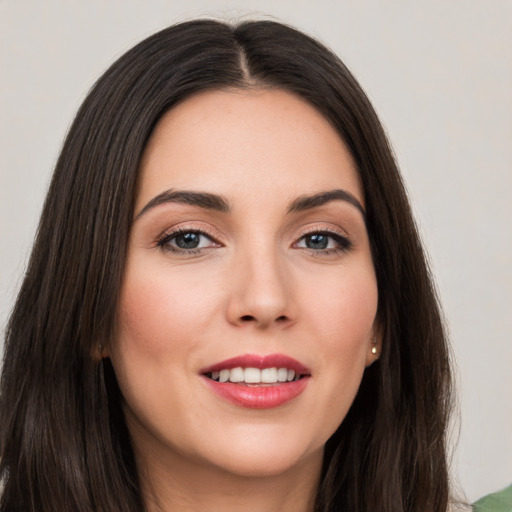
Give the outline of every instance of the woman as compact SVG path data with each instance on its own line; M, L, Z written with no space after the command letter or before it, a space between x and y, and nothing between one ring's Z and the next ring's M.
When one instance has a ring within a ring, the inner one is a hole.
M449 356L438 303L404 189L383 130L365 95L343 64L321 44L290 28L273 22L249 22L234 26L206 20L180 24L152 36L121 57L99 80L78 112L56 167L28 270L8 327L2 380L1 433L2 511L316 510L437 511L447 510L449 499L445 436L451 401Z

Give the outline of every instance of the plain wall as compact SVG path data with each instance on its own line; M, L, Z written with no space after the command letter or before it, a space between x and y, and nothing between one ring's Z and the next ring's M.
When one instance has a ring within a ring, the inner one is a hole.
M225 19L270 15L297 26L326 43L344 60L369 94L388 131L407 184L432 263L443 302L458 365L460 397L460 436L452 469L470 501L512 482L512 319L512 2L503 0L327 1L282 0L166 1L122 0L72 2L65 0L0 0L0 326L3 330L26 264L48 182L67 128L87 90L110 63L139 40L172 23L199 16L211 15Z

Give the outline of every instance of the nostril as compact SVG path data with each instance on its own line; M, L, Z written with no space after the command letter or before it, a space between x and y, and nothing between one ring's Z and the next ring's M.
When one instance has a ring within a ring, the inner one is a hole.
M243 322L249 322L256 321L256 317L255 317L251 315L244 315L240 317L240 320ZM284 315L282 315L276 318L276 322L284 322L288 320L288 317Z

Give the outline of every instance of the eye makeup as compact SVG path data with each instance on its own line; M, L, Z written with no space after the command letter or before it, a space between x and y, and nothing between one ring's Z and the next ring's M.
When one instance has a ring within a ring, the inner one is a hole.
M292 246L296 248L303 248L316 254L324 254L329 255L348 252L352 247L353 245L347 236L341 234L334 230L319 227L315 229L304 232L300 237Z
M194 227L181 226L166 232L156 241L156 246L163 251L180 254L198 254L207 250L223 247L207 230Z
M156 242L156 246L163 251L177 254L190 255L197 254L223 246L208 230L189 226L180 226L164 233ZM324 227L319 227L312 229L304 230L291 246L294 249L304 250L315 255L331 255L348 252L352 248L353 244L348 237L333 229L329 229Z

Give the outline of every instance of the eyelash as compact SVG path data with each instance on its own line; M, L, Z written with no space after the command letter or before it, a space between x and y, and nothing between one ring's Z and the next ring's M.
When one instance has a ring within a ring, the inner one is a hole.
M181 254L198 254L213 247L205 247L185 249L171 246L170 242L182 234L193 234L208 238L213 244L222 245L212 235L205 230L194 228L181 227L170 232L165 233L156 241L156 246L162 250L167 252L171 252ZM337 245L337 247L325 249L316 249L305 247L301 247L310 253L317 256L348 252L352 247L352 243L349 238L335 231L323 228L310 230L302 233L293 245L295 247L304 239L317 235L326 236L334 241Z
M332 239L338 246L328 249L316 249L304 247L308 252L317 256L345 253L351 250L353 245L349 238L347 236L343 235L336 231L324 228L315 229L309 230L301 234L294 246L304 239L316 235L325 236Z
M203 229L193 228L181 227L165 233L157 240L156 246L166 252L172 252L180 254L198 254L209 248L200 248L182 249L178 247L174 247L170 245L170 242L182 234L194 234L208 238L212 242L220 246L221 244L216 240L214 236Z

